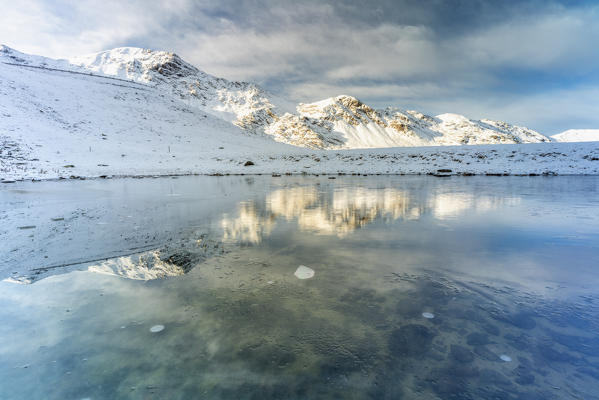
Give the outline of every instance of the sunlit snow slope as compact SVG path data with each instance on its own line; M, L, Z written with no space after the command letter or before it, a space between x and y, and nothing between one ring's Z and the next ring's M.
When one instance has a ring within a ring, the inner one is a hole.
M34 163L39 175L55 176L57 168L63 173L76 166L79 174L104 168L112 174L186 173L197 170L209 171L212 159L225 151L229 158L238 158L241 163L245 154L257 151L279 153L293 148L264 137L249 135L242 129L195 106L187 99L177 95L178 86L157 83L158 77L169 78L165 68L176 74L184 74L185 66L174 67L171 57L162 52L164 64L159 64L160 56L147 65L135 52L148 55L143 50L117 49L114 53L129 57L122 65L108 62L93 64L103 57L99 55L82 68L67 62L22 55L4 47L0 51L0 161L5 168ZM219 80L210 77L205 79L210 89L203 92L206 96L212 92L216 97ZM102 76L103 72L110 73L119 79Z
M551 136L551 138L558 142L588 142L599 141L599 129L571 129L558 134Z

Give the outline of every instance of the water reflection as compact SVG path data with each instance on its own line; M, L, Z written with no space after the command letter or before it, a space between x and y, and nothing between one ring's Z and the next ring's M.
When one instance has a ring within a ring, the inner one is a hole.
M521 198L507 196L501 197L497 196L495 197L483 195L478 195L474 193L453 192L441 192L434 195L429 201L429 206L435 218L441 220L457 218L466 213L474 213L472 214L482 213L500 208L518 205Z
M278 221L295 222L300 230L320 235L335 235L341 239L356 230L376 221L389 222L400 220L416 220L425 215L430 215L439 220L456 218L466 213L481 213L504 207L517 205L520 199L516 197L489 196L466 192L431 191L425 194L424 198L421 190L413 192L387 187L374 188L359 186L335 188L323 187L319 184L300 186L276 190L265 196L263 201L240 202L234 215L225 214L221 222L225 240L239 241L257 244L265 237L271 235Z
M163 258L159 249L138 254L119 257L103 261L96 265L92 265L87 270L91 272L119 276L130 279L139 280L150 280L183 275L189 269L181 265L176 264L170 260Z
M224 231L223 236L225 240L235 240L243 242L255 243L259 243L264 235L270 235L271 231L275 224L275 217L262 212L254 202L242 202L238 205L237 216L231 219L226 213L222 218L221 225Z
M265 189L257 195L248 194L205 224L186 231L181 240L133 255L127 255L88 265L100 275L84 271L52 276L29 285L0 284L0 398L15 399L115 398L298 399L314 398L381 399L599 399L599 281L595 266L599 264L597 212L599 204L589 200L598 190L580 180L565 180L559 197L543 184L533 188L524 181L482 181L398 180L358 182L315 180L268 185L258 178L253 183ZM300 264L317 271L310 279L297 279Z
M599 343L592 333L599 328L599 295L564 303L503 285L483 285L460 281L453 276L407 271L385 257L374 269L334 257L334 252L322 260L316 277L304 282L292 275L298 261L304 257L301 251L283 255L252 246L209 261L183 278L157 281L150 284L80 272L56 276L27 287L20 286L2 287L0 358L1 397L13 399L114 398L198 398L218 399L339 398L362 399L476 399L480 398L523 399L599 398ZM150 329L159 324L166 328L155 334ZM425 319L422 312L433 312L436 318ZM322 244L325 248L338 243L336 239Z
M527 194L530 184L513 178L499 181L506 188L495 187L480 179L464 180L412 179L374 178L368 180L340 179L333 181L326 179L292 180L270 185L264 184L267 179L236 182L246 189L253 188L255 196L247 194L239 201L221 207L221 211L212 213L207 221L179 231L178 237L163 239L154 246L140 246L146 250L140 252L138 245L131 250L123 249L119 257L106 258L101 261L75 264L75 268L116 275L132 279L149 280L184 274L208 258L239 245L261 243L267 238L283 238L288 235L281 230L293 230L321 237L327 236L343 239L342 244L361 245L355 242L357 230L366 230L367 240L392 246L397 245L389 242L389 232L373 227L379 223L394 231L393 239L399 243L422 242L434 242L436 247L448 257L460 251L479 251L476 240L469 245L455 240L456 236L446 237L441 232L460 229L460 225L471 223L476 225L479 216L492 220L491 228L498 229L511 219L513 224L539 217L546 223L570 213L577 218L587 218L587 223L578 223L577 230L592 225L591 213L583 214L585 208L568 208L559 202L547 203L536 200ZM129 219L131 211L122 219L133 222L133 233L144 243L153 242L160 234L144 234L143 229L159 230L165 220L173 226L177 221L185 221L188 215L206 213L194 196L188 193L168 206L168 213L156 213L159 223L140 227L136 218ZM63 272L60 268L38 268L32 273L22 276L13 274L8 280L12 282L30 283L50 274ZM500 263L514 264L510 252L500 254L480 267L492 270L496 274ZM55 229L51 231L51 241L71 243L70 232L65 227L66 233L62 236ZM411 250L404 259L414 263L423 263L430 255L417 253ZM521 271L529 271L533 274L547 274L546 269L537 263L529 263ZM202 187L208 194L222 191L220 184L212 188L202 182ZM508 243L522 228L510 232L500 243ZM468 259L460 269L467 271L472 268ZM185 184L175 190L184 193L189 184ZM423 231L417 227L430 226L437 229ZM482 228L480 239L488 234ZM90 242L81 244L90 249ZM506 272L501 278L511 278ZM413 225L422 220L428 223ZM569 235L577 239L580 234ZM526 264L526 260L519 260L520 264ZM147 212L141 217L148 219ZM545 190L538 187L532 190ZM119 247L127 246L120 242Z
M208 240L203 230L191 229L176 242L144 251L84 264L79 268L86 268L91 272L115 275L130 279L149 280L183 275L201 262L222 250L221 240L231 245L248 243L258 244L266 237L270 237L278 225L283 223L292 226L300 231L318 235L327 235L344 238L359 229L376 222L390 224L402 221L413 221L428 216L440 221L457 218L465 214L476 214L519 204L519 198L512 196L494 196L437 186L432 190L424 190L420 187L413 188L371 187L364 185L342 185L313 182L276 189L266 193L258 200L245 200L238 203L233 213L223 213L215 217L220 221L215 233L209 233L218 240ZM30 283L38 279L39 275L7 277L9 282Z

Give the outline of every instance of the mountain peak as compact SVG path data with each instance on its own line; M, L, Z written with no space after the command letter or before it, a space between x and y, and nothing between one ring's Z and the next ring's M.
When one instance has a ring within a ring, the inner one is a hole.
M300 114L311 117L320 118L324 117L331 120L340 118L349 121L353 124L358 121L366 117L375 121L380 119L379 113L369 106L363 103L355 97L347 95L340 95L338 96L329 98L313 103L305 104L301 104L296 108Z
M453 113L442 113L444 114L437 115L436 118L441 120L445 122L455 123L459 123L470 122L469 118L466 117L462 115Z
M570 129L555 135L551 136L554 141L561 142L582 142L599 141L599 129Z
M27 57L27 55L16 50L6 45L2 44L0 44L0 57L7 57L11 59L12 61L10 62L26 62L25 57Z
M353 105L354 107L363 104L361 101L354 97L349 95L338 95L338 96L326 98L322 100L316 102L310 103L300 103L300 105L320 108L324 108L329 106L336 105L351 106Z
M363 104L360 100L352 96L348 95L339 95L334 98L336 102L347 103Z
M156 72L159 77L182 77L192 75L203 74L203 73L174 53L134 47L119 47L113 49L78 57L69 58L69 62L83 68L108 75L118 76L122 78L140 81L152 81Z

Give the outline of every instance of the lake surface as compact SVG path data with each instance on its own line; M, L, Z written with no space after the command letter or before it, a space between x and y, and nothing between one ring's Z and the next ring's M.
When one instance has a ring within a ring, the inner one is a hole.
M237 176L19 183L0 187L0 360L0 398L7 399L525 399L599 399L599 177L475 177L373 176L303 177Z

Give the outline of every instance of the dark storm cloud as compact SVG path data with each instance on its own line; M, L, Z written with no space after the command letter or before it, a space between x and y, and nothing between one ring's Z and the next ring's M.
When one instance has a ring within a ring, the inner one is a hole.
M264 31L283 29L290 19L297 21L303 17L315 18L305 10L319 10L324 4L332 10L331 14L359 29L382 24L405 25L420 25L429 27L437 33L445 35L455 35L522 16L551 12L559 12L576 8L583 8L594 5L595 1L558 1L520 0L393 0L367 1L354 0L350 1L279 1L273 0L235 1L226 0L218 2L196 2L196 10L205 15L229 19L244 28L252 28Z
M491 117L524 124L549 133L572 127L599 126L598 100L599 82L599 55L595 48L599 38L599 7L595 2L573 1L390 0L374 1L198 1L184 0L148 2L140 0L125 2L90 0L81 2L28 0L3 12L7 23L0 24L0 36L15 48L54 56L95 51L110 47L128 45L173 50L207 72L232 79L257 81L270 90L300 101L312 101L342 93L353 95L376 106L391 105L418 109L431 113L452 111L475 117Z

